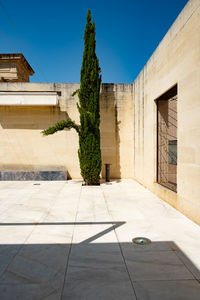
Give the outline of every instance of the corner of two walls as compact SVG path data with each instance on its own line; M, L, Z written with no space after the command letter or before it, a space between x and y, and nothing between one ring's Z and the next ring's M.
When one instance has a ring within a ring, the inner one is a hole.
M102 167L102 178L105 178L105 164L111 164L110 169L110 176L112 179L127 178L133 178L133 125L132 116L133 118L132 100L133 84L123 84L103 83L101 87L100 96L100 121L101 143ZM61 84L60 90L62 90L62 97L59 102L60 110L67 113L72 119L79 123L79 116L76 105L78 98L77 96L73 97L71 95L79 86L76 84L67 84L63 85ZM78 149L78 138L76 132L67 131L68 141L68 152L71 156L71 160L68 159L67 162L69 173L72 178L80 178L80 172L77 153Z
M102 165L102 173L103 179L105 176L105 168L104 164L107 163L111 164L110 170L111 178L129 178L133 177L133 125L132 116L133 112L132 105L132 98L133 84L113 84L109 83L107 84L102 84L100 100L101 122L100 126L101 134Z

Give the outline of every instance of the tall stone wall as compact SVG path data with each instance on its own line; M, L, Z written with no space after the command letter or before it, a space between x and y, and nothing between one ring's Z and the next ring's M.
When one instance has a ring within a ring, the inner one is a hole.
M190 0L158 47L133 84L134 137L134 176L138 181L165 200L198 223L200 223L200 154L200 64L200 0ZM177 193L174 192L156 183L157 165L157 114L156 99L167 91L176 84L178 89L178 129L178 153L177 176Z
M100 107L101 107L101 137L102 159L103 163L111 163L111 176L114 178L129 178L133 177L133 127L132 90L132 84L102 84ZM103 176L105 171L103 167Z

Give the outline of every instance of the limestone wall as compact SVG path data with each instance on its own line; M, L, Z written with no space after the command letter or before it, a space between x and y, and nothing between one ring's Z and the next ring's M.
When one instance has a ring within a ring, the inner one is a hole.
M134 132L134 177L145 186L195 221L200 224L200 121L200 16L200 0L193 0L188 3L139 75L135 81L133 87ZM177 194L162 186L156 183L157 163L157 156L156 152L157 140L156 99L168 90L175 85L177 83L178 91L178 147Z
M133 129L132 88L132 84L103 84L101 92L101 97L100 104L101 110L101 139L102 157L103 163L111 163L111 176L114 178L133 178ZM105 171L103 167L103 176Z
M48 106L0 106L0 167L1 171L27 170L67 170L69 177L76 178L80 178L80 171L77 153L78 147L78 137L76 132L72 130L65 130L50 136L44 137L40 134L42 130L69 116L78 123L79 117L76 104L78 100L77 96L73 97L71 96L74 91L79 88L79 84L27 83L0 83L0 91L31 92L58 92L59 105L54 107ZM111 178L132 177L132 170L133 168L131 160L132 156L133 143L131 126L133 128L132 115L132 84L102 84L100 104L101 108L101 138L102 160L103 165L102 172L104 177L104 163L111 163Z

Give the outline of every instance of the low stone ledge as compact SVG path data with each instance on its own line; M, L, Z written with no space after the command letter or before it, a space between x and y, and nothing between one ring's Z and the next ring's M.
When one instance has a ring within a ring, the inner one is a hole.
M1 171L0 174L0 181L52 181L67 180L67 172L63 171Z

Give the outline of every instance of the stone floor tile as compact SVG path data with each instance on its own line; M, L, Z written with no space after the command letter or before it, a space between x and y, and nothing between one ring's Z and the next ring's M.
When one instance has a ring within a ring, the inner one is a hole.
M12 284L14 285L6 284L0 284L0 298L3 300L12 300L16 299L25 300L37 300L41 299L40 296L40 286L37 284Z
M157 280L159 281L144 281L134 282L134 286L138 300L193 300L199 300L200 296L200 285L197 281L193 280L189 280L167 281L161 281Z
M126 270L122 269L113 271L114 270L103 269L84 267L70 267L66 279L62 299L63 300L81 300L79 299L96 300L132 300L136 299L133 289L128 277Z
M125 254L125 258L130 275L133 281L150 280L173 280L190 279L194 279L193 275L189 271L173 251L159 251L153 252L149 251L143 252L133 251L132 253L126 256Z
M187 252L187 251L184 252L179 249L180 250L175 251L176 254L179 258L185 265L188 269L194 276L196 279L200 280L200 257L199 250L197 251L191 251Z
M77 244L72 246L68 268L75 267L85 268L89 267L99 269L106 269L109 271L113 270L113 272L117 271L118 270L125 269L124 261L120 251L120 249L117 243L112 243L114 244L101 244L81 245Z

